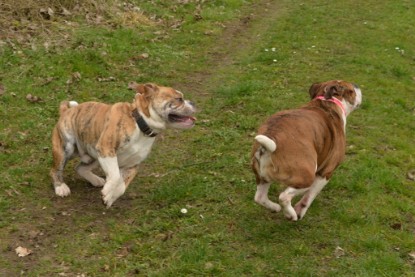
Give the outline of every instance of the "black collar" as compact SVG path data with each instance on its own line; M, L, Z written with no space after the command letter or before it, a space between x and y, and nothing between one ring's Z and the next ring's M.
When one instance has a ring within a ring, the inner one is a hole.
M154 137L157 135L148 125L145 121L144 119L139 113L137 109L134 109L132 113L132 115L136 121L137 124L139 128L146 136L150 137Z

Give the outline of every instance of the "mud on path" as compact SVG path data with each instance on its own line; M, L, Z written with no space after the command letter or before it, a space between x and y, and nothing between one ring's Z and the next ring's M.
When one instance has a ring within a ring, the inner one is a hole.
M60 247L57 243L57 239L65 238L70 241L73 236L85 236L86 241L89 237L96 235L98 229L105 240L108 226L105 222L108 216L131 225L134 220L126 218L122 210L131 209L130 203L132 199L139 200L146 196L137 196L131 193L125 195L110 210L105 210L99 198L97 189L90 186L74 174L68 174L67 179L74 191L81 190L64 199L59 198L52 195L52 188L45 185L45 190L31 201L13 209L14 213L24 214L27 219L25 222L13 222L8 231L8 238L0 238L0 255L10 266L6 269L0 268L0 276L15 276L30 272L40 261L54 264L59 263L55 257L55 249ZM281 8L277 1L266 0L258 1L241 11L241 15L237 20L228 23L210 50L206 53L199 53L207 58L206 66L203 71L190 73L185 84L180 83L180 88L184 91L191 91L198 105L202 106L211 91L219 84L226 81L226 77L215 73L233 65L239 58L252 50L252 43L260 39L268 29L281 13ZM33 251L31 255L21 258L16 255L15 250L16 246L23 246ZM78 227L80 223L84 226L89 226L96 231L80 235ZM67 270L67 265L61 263L56 266L57 273ZM45 198L44 203L50 201L54 207L46 209L41 200ZM159 147L168 148L168 139ZM144 165L144 170L150 171L151 165ZM68 168L66 172L71 172L72 168ZM81 215L83 221L79 222ZM48 176L44 179L47 183Z

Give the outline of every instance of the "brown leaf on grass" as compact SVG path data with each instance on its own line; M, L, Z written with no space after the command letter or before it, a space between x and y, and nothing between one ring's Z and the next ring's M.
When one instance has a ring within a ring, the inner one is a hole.
M81 74L78 72L74 72L72 75L73 78L77 80L80 80L81 78Z
M415 169L410 170L407 174L407 178L410 180L415 181Z
M19 246L15 249L16 254L20 257L24 257L29 255L33 252L32 251L26 248Z
M44 19L49 20L51 19L54 14L54 12L50 7L46 9L45 8L41 8L39 11L39 12Z
M149 54L147 53L143 53L137 57L141 59L145 59L149 58Z
M54 80L54 77L49 77L45 79L41 84L41 86L44 86L50 83Z
M39 97L31 95L33 94L28 94L26 97L27 100L32 103L40 102L43 100Z
M400 222L397 222L392 224L391 223L390 227L395 230L403 230L403 227L401 223Z
M104 78L99 77L97 78L98 82L111 82L116 80L116 78L111 76L110 77Z
M73 74L72 72L70 79L69 78L66 82L67 85L69 85L76 81L80 81L81 79L82 78L80 73L78 72L74 72Z
M73 14L68 10L66 8L62 8L61 15L65 16L69 16Z
M166 233L160 233L155 236L155 238L162 241L166 241L173 238L174 233L170 231Z
M339 258L345 255L345 253L344 249L340 248L342 247L337 246L334 252L335 257L338 258Z

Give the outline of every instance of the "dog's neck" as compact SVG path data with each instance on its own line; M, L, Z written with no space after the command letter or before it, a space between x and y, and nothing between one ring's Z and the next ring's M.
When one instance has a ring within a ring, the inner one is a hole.
M132 111L132 115L136 122L139 128L144 134L146 136L150 137L154 137L158 134L152 130L141 115L140 114L137 109L135 109Z
M333 103L340 107L343 112L343 114L346 116L347 115L346 110L342 102L336 98L334 97L333 97L329 99L327 99L323 96L319 96L314 99L317 99L331 102Z
M335 104L339 107L340 107L342 111L342 115L341 115L343 122L343 129L345 133L346 131L346 120L348 113L348 112L345 107L344 103L338 99L334 97L327 99L323 96L319 96L313 99L317 99L334 103Z

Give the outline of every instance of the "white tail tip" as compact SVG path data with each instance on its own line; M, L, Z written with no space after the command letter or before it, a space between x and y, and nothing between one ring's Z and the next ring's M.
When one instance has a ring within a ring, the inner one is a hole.
M255 138L255 140L259 143L267 150L271 152L274 152L276 150L277 146L275 142L271 139L266 136L262 135L257 135Z
M78 102L74 101L69 101L69 107L75 107L79 105Z

